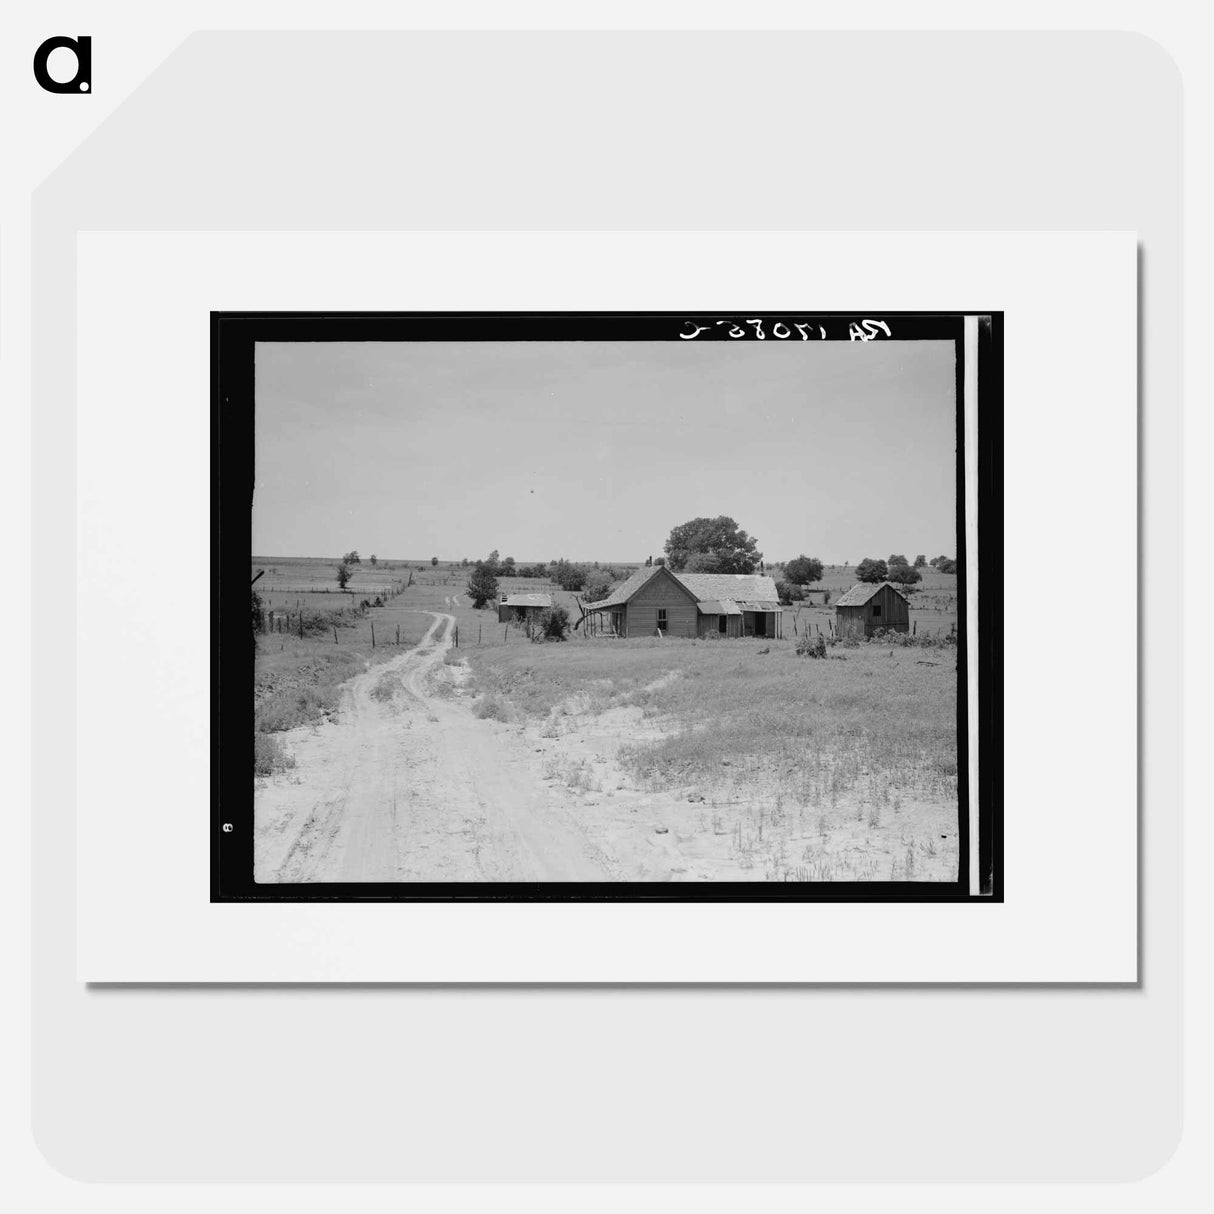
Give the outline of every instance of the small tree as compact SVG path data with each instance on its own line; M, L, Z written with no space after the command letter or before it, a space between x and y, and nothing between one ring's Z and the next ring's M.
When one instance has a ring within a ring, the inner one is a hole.
M436 556L432 556L431 561L431 566L437 566L439 563L439 558Z
M663 556L658 556L653 558L653 565L655 566L662 567L666 565L666 558Z
M361 563L361 559L357 549L343 555L342 562L348 566L352 566Z
M344 560L336 566L336 575L339 587L344 590L348 584L350 580L352 572L347 562Z
M914 564L914 568L920 569L926 565L927 561L924 554L920 554L915 557Z
M498 592L498 585L497 580L493 573L484 562L477 562L467 582L466 590L472 601L473 608L482 609L491 601L496 599Z
M922 581L922 576L917 569L905 564L891 567L888 571L888 580L907 587Z
M885 581L888 575L888 567L885 561L871 558L864 558L856 567L856 577L860 582L871 583L879 583Z
M812 584L820 581L823 575L823 566L821 561L815 558L810 558L802 554L795 559L787 562L783 569L786 580L802 586Z
M572 563L562 558L552 564L550 572L552 578L564 591L573 592L581 590L586 585L587 573L584 567Z
M377 554L371 554L369 559L370 563L373 567L377 566L378 562Z
M613 580L605 573L597 570L587 577L582 593L583 600L591 603L600 601L608 596Z

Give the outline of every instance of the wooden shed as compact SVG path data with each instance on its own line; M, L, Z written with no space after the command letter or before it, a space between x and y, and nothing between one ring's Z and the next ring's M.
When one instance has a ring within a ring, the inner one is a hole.
M537 619L542 612L553 605L553 597L549 594L527 593L523 594L502 595L498 604L498 620L502 623Z
M877 584L857 584L836 601L836 630L839 636L870 637L878 630L906 632L910 629L909 600L888 581Z
M726 637L782 637L782 613L774 580L766 576L722 574L676 574L663 565L639 569L601 602L585 605L592 622L591 630L617 636Z

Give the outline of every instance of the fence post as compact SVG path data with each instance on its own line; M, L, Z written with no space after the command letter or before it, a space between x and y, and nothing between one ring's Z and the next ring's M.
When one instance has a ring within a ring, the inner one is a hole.
M299 635L302 640L304 636L303 614L301 609L299 616Z
M478 623L478 645L482 644L481 643L483 627L483 623Z
M332 625L333 629L335 644L338 644L338 635L337 630L335 625Z
M400 627L397 623L395 637L396 635L396 645L399 646L400 640Z
M371 635L371 639L372 647L375 648L376 647L374 627L374 621L372 620L370 625Z

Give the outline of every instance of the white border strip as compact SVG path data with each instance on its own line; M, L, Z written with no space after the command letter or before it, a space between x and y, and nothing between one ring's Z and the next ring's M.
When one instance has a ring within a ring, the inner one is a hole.
M969 891L972 896L981 893L979 833L978 757L980 712L978 666L978 465L977 448L978 426L978 316L970 315L964 318L964 423L965 443L964 458L966 494L965 511L965 555L967 647L969 829L968 852Z

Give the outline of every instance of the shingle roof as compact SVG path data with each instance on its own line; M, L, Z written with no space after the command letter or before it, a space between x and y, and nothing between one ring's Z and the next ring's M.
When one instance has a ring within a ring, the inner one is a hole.
M674 573L667 570L699 603L727 600L776 605L779 597L772 577L756 575ZM622 605L629 601L638 590L665 567L640 568L612 591L608 598L590 605L590 610L600 610Z
M862 606L868 602L878 591L887 586L902 598L909 602L899 589L887 581L875 584L857 584L835 601L835 607L847 607Z
M629 600L636 591L664 567L661 566L639 568L627 579L613 590L606 599L587 605L589 610L595 611L624 604Z
M552 606L553 599L550 594L533 593L510 594L501 600L502 605L509 607L536 607L547 608Z
M779 595L772 577L750 574L714 574L680 573L674 576L699 600L728 599L738 601L744 600L753 602L778 603Z

